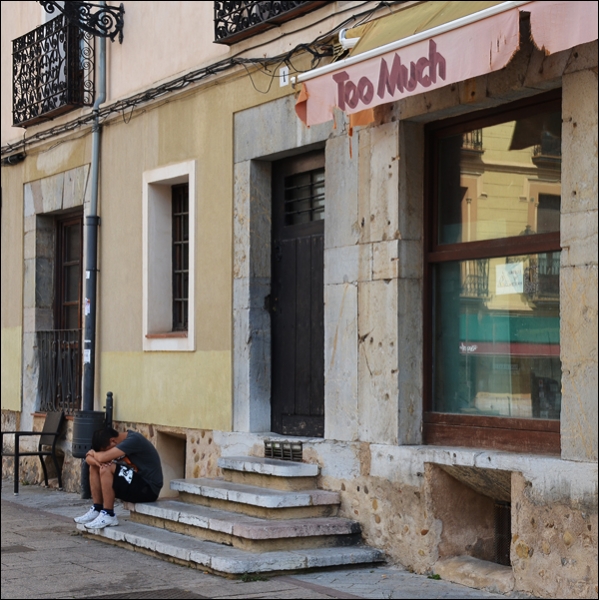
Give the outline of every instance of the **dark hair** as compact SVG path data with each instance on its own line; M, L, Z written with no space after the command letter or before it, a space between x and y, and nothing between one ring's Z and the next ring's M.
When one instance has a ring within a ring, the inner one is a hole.
M110 427L97 430L93 433L92 440L92 449L97 452L106 450L110 444L110 440L118 436L118 432L114 429Z

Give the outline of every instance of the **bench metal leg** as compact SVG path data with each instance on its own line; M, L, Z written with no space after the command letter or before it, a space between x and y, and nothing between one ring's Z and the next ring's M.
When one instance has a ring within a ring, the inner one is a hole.
M45 486L48 487L48 479L47 468L45 464L44 458L41 454L39 457L41 462L44 478Z
M20 460L19 449L19 443L18 438L15 442L14 470L14 495L18 495L19 491L19 464Z

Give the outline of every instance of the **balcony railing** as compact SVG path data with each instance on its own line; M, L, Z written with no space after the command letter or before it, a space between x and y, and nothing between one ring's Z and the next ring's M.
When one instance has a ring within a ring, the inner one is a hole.
M327 3L323 1L215 1L214 6L215 42L230 45L277 25L283 23L315 9Z
M484 299L489 297L489 259L479 259L466 261L462 263L462 279L461 296L465 298Z
M67 24L65 16L61 14L50 21L13 41L13 126L25 127L47 120L79 107L92 105L94 100L94 39L92 35L84 32L76 26Z
M483 152L483 129L476 129L462 134L462 148L466 150L472 150L478 152Z
M39 411L44 412L52 412L62 410L68 415L81 408L81 330L53 330L51 331L37 331L37 339L39 370L38 388L39 404Z
M524 292L532 302L555 302L559 300L560 294L559 280L560 280L560 252L549 253L539 254L538 257L531 261L529 267L525 269L524 278Z

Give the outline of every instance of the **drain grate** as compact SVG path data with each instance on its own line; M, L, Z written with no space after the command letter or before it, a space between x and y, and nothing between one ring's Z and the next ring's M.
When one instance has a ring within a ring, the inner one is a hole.
M106 595L96 595L92 597L100 600L117 599L154 599L158 600L165 599L178 599L182 600L203 599L207 598L207 597L185 590L178 588L173 588L169 589L149 590L143 590Z
M495 516L495 533L494 537L495 551L495 562L500 565L511 566L510 554L511 536L511 503L496 501L494 510Z
M303 458L303 446L301 442L285 442L266 440L264 442L264 456L267 458L272 458L296 462L302 462Z
M5 546L1 547L1 554L10 553L16 553L33 552L36 550L22 545L13 545L11 546Z

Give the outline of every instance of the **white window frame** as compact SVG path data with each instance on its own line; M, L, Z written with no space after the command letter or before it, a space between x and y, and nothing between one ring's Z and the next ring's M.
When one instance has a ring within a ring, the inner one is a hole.
M195 178L196 166L194 161L187 161L143 172L143 351L195 351L195 195L196 191ZM187 183L189 188L189 265L188 328L187 332L173 332L172 327L173 293L172 274L172 185Z

